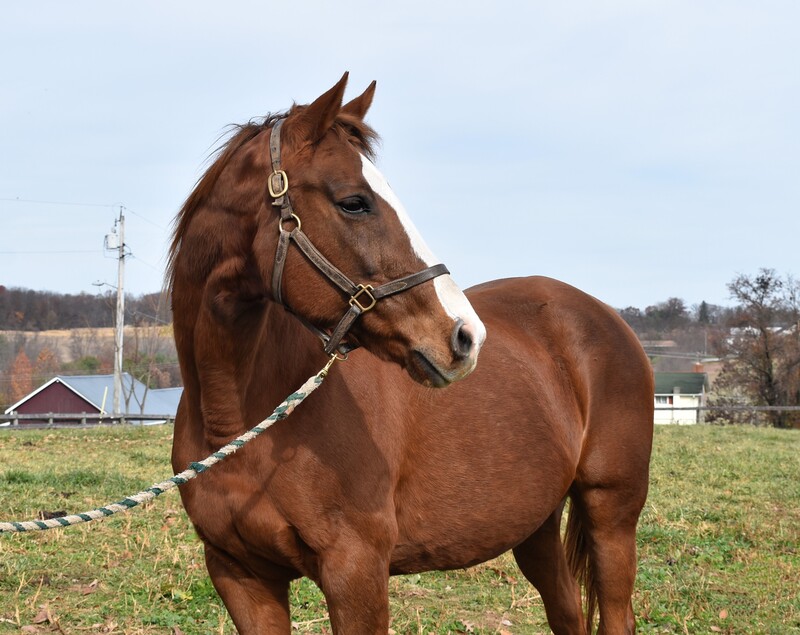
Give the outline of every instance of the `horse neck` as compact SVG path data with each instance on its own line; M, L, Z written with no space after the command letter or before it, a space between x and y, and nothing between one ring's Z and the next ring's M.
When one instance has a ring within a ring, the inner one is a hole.
M326 361L322 343L305 329L295 317L279 305L269 301L265 309L259 332L253 343L251 353L240 369L244 376L242 397L247 410L259 421L269 412L312 375L319 371Z
M185 395L189 416L186 421L193 429L193 435L204 438L207 446L213 448L244 432L262 420L288 395L322 367L325 361L320 342L308 333L295 318L278 305L268 301L259 309L252 309L249 315L231 324L209 324L201 308L190 333L183 332L176 326L176 341L186 354L181 356Z
M172 271L175 334L192 425L201 425L207 438L215 441L239 434L259 421L325 362L319 343L302 328L297 320L271 301L267 283L273 254L253 252L253 244L261 244L260 232L273 233L278 216L272 218L264 211L265 175L268 161L267 136L254 136L234 154L226 154L219 168L209 172L182 212Z

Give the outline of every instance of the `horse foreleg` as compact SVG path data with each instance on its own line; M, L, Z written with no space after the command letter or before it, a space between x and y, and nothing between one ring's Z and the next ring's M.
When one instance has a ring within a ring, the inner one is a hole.
M258 578L226 554L207 544L205 550L207 568L214 586L224 603L240 635L250 635L261 634L290 635L291 629L288 594L289 580L285 573L276 571L274 580Z
M372 546L348 541L341 541L335 547L327 549L320 557L320 585L327 601L331 623L334 635L386 635L389 627L389 608L388 593L389 559L388 550L378 549Z
M521 571L539 592L542 597L549 625L555 635L585 635L584 621L581 609L581 600L579 587L569 568L560 536L560 524L563 507L563 502L536 532L514 548L513 553Z

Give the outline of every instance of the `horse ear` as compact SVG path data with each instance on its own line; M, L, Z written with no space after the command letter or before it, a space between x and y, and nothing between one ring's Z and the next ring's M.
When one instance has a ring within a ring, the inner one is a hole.
M362 120L363 120L373 100L376 86L376 81L373 80L371 83L363 93L342 107L342 112L352 115Z
M320 140L331 127L342 107L342 101L349 74L349 72L345 72L339 82L319 97L299 114L297 119L293 124L294 129L299 136L308 143L315 143Z

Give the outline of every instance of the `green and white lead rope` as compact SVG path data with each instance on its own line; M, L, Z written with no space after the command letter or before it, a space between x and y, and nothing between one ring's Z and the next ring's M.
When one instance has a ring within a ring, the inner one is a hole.
M324 368L318 373L307 380L298 390L287 397L273 412L270 416L202 461L191 463L188 469L148 488L138 493L106 506L80 513L52 519L17 522L0 522L0 533L6 533L36 531L69 526L88 522L128 510L153 499L167 491L185 483L232 454L247 443L261 434L276 422L285 418L307 397L321 384L332 364L339 358L332 356Z

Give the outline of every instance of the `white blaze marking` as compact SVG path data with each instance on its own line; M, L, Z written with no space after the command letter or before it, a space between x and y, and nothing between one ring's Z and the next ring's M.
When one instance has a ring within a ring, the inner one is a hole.
M368 158L361 154L363 176L374 192L393 208L407 235L414 253L428 266L441 263L430 249L411 220L403 205L393 191L384 176ZM461 318L471 331L478 350L485 339L486 329L466 297L449 275L445 274L434 279L434 287L443 309L454 321Z

